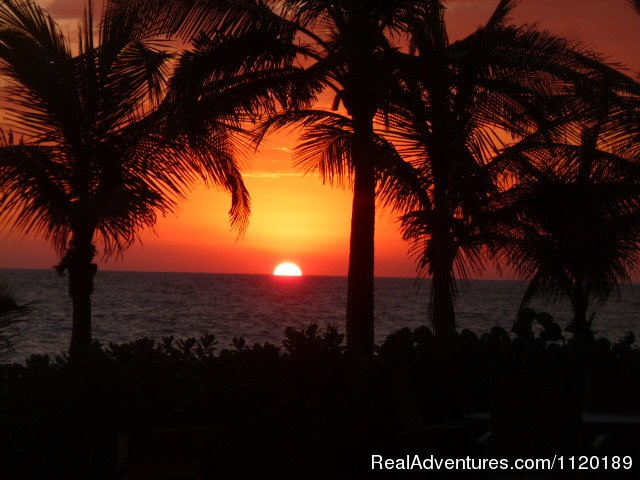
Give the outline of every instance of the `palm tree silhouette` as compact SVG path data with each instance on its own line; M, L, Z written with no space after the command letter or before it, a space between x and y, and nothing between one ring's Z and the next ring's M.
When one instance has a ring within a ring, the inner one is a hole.
M449 331L455 328L455 298L457 290L456 276L463 279L482 270L483 250L491 238L487 212L492 196L514 179L508 174L506 161L498 153L507 145L528 137L532 131L548 128L548 123L560 121L560 102L566 109L572 100L568 95L569 86L575 83L589 83L596 72L622 77L593 56L582 53L577 45L532 27L513 27L506 24L515 1L502 0L485 25L466 38L450 44L447 34L443 1L424 2L425 8L416 14L410 27L415 54L404 56L405 65L401 70L406 88L406 101L390 118L391 129L387 135L397 147L401 155L414 165L427 194L420 208L403 216L404 237L412 242L412 250L417 257L420 273L431 276L431 294L430 315L436 331Z
M441 0L376 2L278 1L241 2L222 0L203 4L175 1L165 15L188 38L199 35L191 65L197 72L184 77L206 79L223 73L219 59L205 58L208 50L230 44L225 57L235 59L244 75L277 73L266 82L278 79L280 90L270 92L275 102L258 105L273 112L275 103L285 106L286 112L273 117L263 125L259 138L269 130L297 123L303 130L297 160L309 170L318 170L325 180L352 183L354 188L350 250L347 316L347 336L349 347L370 350L373 340L373 250L376 186L383 202L412 212L404 217L405 238L414 239L422 270L432 275L431 315L437 330L449 330L455 326L454 300L456 289L454 266L463 278L470 269L480 269L481 246L487 233L481 231L482 208L498 190L503 164L492 159L503 146L504 133L522 138L550 117L555 95L561 98L567 84L580 81L586 72L601 68L596 58L580 54L573 44L532 28L504 27L515 0L501 0L486 26L462 41L449 44ZM342 103L347 114L306 108L323 86L335 91L334 110ZM413 53L400 54L405 38ZM399 81L405 88L404 99L399 97ZM186 91L203 92L191 83ZM399 157L385 137L398 147Z
M230 134L239 129L239 121L230 109L200 131L193 131L188 123L178 121L189 117L180 104L163 98L172 56L161 42L164 33L145 10L127 2L105 1L100 27L94 31L92 1L87 1L76 54L53 19L36 4L24 1L6 0L0 6L0 64L8 89L8 131L3 135L0 150L0 209L6 226L22 232L44 236L62 257L57 271L69 274L69 292L73 305L73 325L70 350L72 356L85 351L91 341L91 296L96 267L96 242L102 246L104 258L121 253L137 239L140 229L154 226L157 215L169 213L197 180L215 184L232 193L231 223L242 230L248 217L249 198L233 156Z
M352 213L347 304L347 342L350 349L369 353L373 351L374 329L373 319L374 301L374 245L377 141L374 129L374 118L389 102L390 83L394 81L385 56L395 49L390 38L399 31L401 18L408 2L351 0L336 2L327 0L238 2L222 0L208 3L172 2L173 10L165 10L166 21L186 38L196 38L191 68L199 71L199 76L190 74L185 77L204 79L204 83L224 71L218 58L207 57L205 52L215 46L219 51L228 46L226 57L242 64L230 68L243 78L268 75L271 86L270 97L262 96L259 105L263 112L274 112L278 105L286 111L262 128L261 135L272 128L300 123L311 128L302 143L318 141L313 135L325 135L338 130L338 139L318 157L305 156L307 167L312 161L326 180L351 183L354 191ZM334 91L333 111L343 104L347 115L308 109L323 90ZM192 91L203 91L192 86Z
M595 309L589 314L589 308L605 301L619 290L620 284L630 281L629 272L637 267L640 256L640 166L634 115L634 97L616 92L606 79L599 90L588 90L583 93L591 106L582 118L561 124L551 135L535 135L514 148L512 159L520 177L518 183L499 197L500 238L498 251L529 284L522 301L523 307L537 294L553 301L563 296L570 300L573 310L573 319L569 328L578 339L590 335Z

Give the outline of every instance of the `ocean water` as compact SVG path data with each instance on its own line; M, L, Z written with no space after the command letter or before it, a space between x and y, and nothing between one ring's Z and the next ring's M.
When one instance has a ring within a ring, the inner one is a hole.
M95 291L93 295L93 337L101 342L126 342L145 337L157 339L170 334L177 338L213 333L219 339L218 348L225 348L234 336L244 336L249 343L268 341L280 346L286 326L304 327L312 323L338 325L343 332L346 303L346 278L315 276L293 277L275 277L268 275L250 275L99 271L95 279ZM71 304L67 292L66 278L59 278L53 270L0 270L0 278L11 285L18 303L31 303L29 311L14 328L15 350L9 360L22 361L32 353L56 355L68 347L71 331ZM459 296L457 307L457 322L460 329L469 328L479 333L488 332L494 325L510 329L526 285L522 282L475 280ZM376 342L381 343L388 334L405 326L412 328L428 324L427 316L429 284L427 280L419 287L413 279L393 278L376 278ZM613 299L599 309L593 324L598 334L616 341L628 332L640 333L640 285L625 287L619 299ZM552 313L561 326L568 324L571 314L567 304L546 305L539 302L530 306Z

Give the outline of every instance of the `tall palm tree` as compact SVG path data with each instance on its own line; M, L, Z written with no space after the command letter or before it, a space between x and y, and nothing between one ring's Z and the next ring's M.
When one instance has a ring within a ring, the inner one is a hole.
M498 153L507 145L525 138L532 132L562 121L569 110L580 105L569 93L572 84L588 83L595 72L604 71L615 76L622 76L567 41L531 27L507 26L508 17L517 1L502 0L486 24L468 37L453 43L449 42L444 15L444 1L433 0L423 2L423 8L416 10L409 24L414 54L404 55L401 71L406 89L406 101L390 118L391 127L388 134L402 155L415 166L427 191L427 201L423 201L420 209L406 214L403 218L404 237L412 242L422 273L432 276L430 315L436 331L449 331L455 328L455 312L456 276L466 279L468 273L482 270L483 249L490 237L487 221L487 209L493 196L499 192L502 184L511 182L504 160Z
M338 2L326 0L257 0L253 1L213 0L206 2L178 1L168 2L174 7L164 10L166 19L184 38L197 39L191 69L196 69L204 83L221 72L219 57L214 59L205 55L207 47L230 45L229 57L245 63L246 67L240 74L279 72L269 80L282 87L279 97L275 92L273 99L287 112L270 123L270 127L299 122L307 123L315 119L330 122L340 117L348 122L350 129L347 170L342 169L343 153L334 150L335 156L316 160L321 173L329 173L327 179L341 181L350 176L354 192L352 210L347 303L347 343L351 350L372 352L374 336L373 312L375 203L376 199L376 136L374 130L374 116L386 108L393 76L385 57L397 47L392 41L400 26L399 22L408 2L397 0L345 0ZM347 115L306 110L323 90L334 91L334 111L343 105ZM325 171L321 165L324 160L331 164Z
M240 120L230 105L226 103L212 120L195 131L181 105L167 100L164 94L173 56L162 42L164 31L148 20L148 13L126 1L105 0L100 27L94 29L92 2L87 1L76 52L53 19L40 7L29 1L7 0L0 3L0 66L3 79L7 84L8 119L0 148L0 212L5 226L29 234L40 235L47 239L61 256L58 271L69 275L69 293L74 308L70 353L75 355L85 350L91 342L91 295L97 267L94 261L99 244L104 258L121 253L136 240L141 229L153 226L158 215L169 213L197 180L218 185L232 194L231 223L242 229L247 221L249 197L234 159L231 133L240 129Z
M587 117L564 124L550 137L535 135L507 153L518 171L519 181L502 195L497 203L500 222L499 252L529 284L522 302L524 306L536 295L553 300L563 296L570 300L573 310L573 318L570 328L578 338L590 335L595 310L590 308L605 301L618 290L622 282L630 281L629 272L637 268L640 259L640 152L637 141L637 131L630 122L637 121L637 98L623 94L622 103L610 86L605 85L598 91L585 92L592 107Z

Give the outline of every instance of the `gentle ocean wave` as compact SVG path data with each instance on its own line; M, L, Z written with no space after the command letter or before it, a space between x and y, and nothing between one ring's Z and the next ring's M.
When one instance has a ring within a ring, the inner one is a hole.
M268 275L250 275L99 271L95 279L95 291L93 297L93 337L101 342L128 342L142 337L159 338L170 335L180 338L213 332L219 340L218 348L225 348L234 336L244 336L249 343L269 341L280 346L286 326L302 327L314 323L321 325L336 324L343 330L346 301L346 277L275 277ZM67 293L66 278L59 278L53 270L0 270L0 278L12 285L18 303L31 303L31 310L17 326L14 361L21 361L33 353L55 355L67 348L71 332L71 305ZM479 333L485 332L497 325L510 329L525 288L524 282L475 280L460 294L457 305L457 321L460 329L469 328ZM380 344L388 334L405 326L412 328L427 324L428 280L419 289L413 279L391 278L377 278L376 283L376 341ZM625 288L619 299L613 299L597 311L593 326L600 334L616 341L629 331L638 332L640 309L640 288L636 285ZM549 311L562 326L567 324L571 314L567 304L545 305L539 302L531 304L533 308Z

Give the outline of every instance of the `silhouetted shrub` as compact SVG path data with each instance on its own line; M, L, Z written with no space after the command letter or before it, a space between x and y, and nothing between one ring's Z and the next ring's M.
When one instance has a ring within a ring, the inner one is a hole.
M544 329L536 336L525 332L512 338L506 330L497 328L479 336L468 329L456 334L434 335L429 328L402 329L387 337L368 364L345 353L343 336L336 327L287 328L281 348L269 343L248 345L243 338L235 338L230 347L218 350L214 335L178 340L168 336L157 342L147 338L124 344L93 345L88 357L72 363L65 357L31 356L24 364L0 365L0 429L11 441L0 450L1 462L8 478L108 478L115 466L117 434L126 433L140 439L153 430L164 428L222 425L224 436L207 454L206 467L222 478L252 478L258 470L266 478L349 478L366 467L368 453L392 449L401 429L399 409L403 398L415 402L425 425L454 420L469 412L489 410L489 382L493 375L530 376L582 376L588 385L588 407L597 411L640 413L640 353L631 334L614 344L604 339L562 342L543 335ZM409 388L399 396L398 378Z

